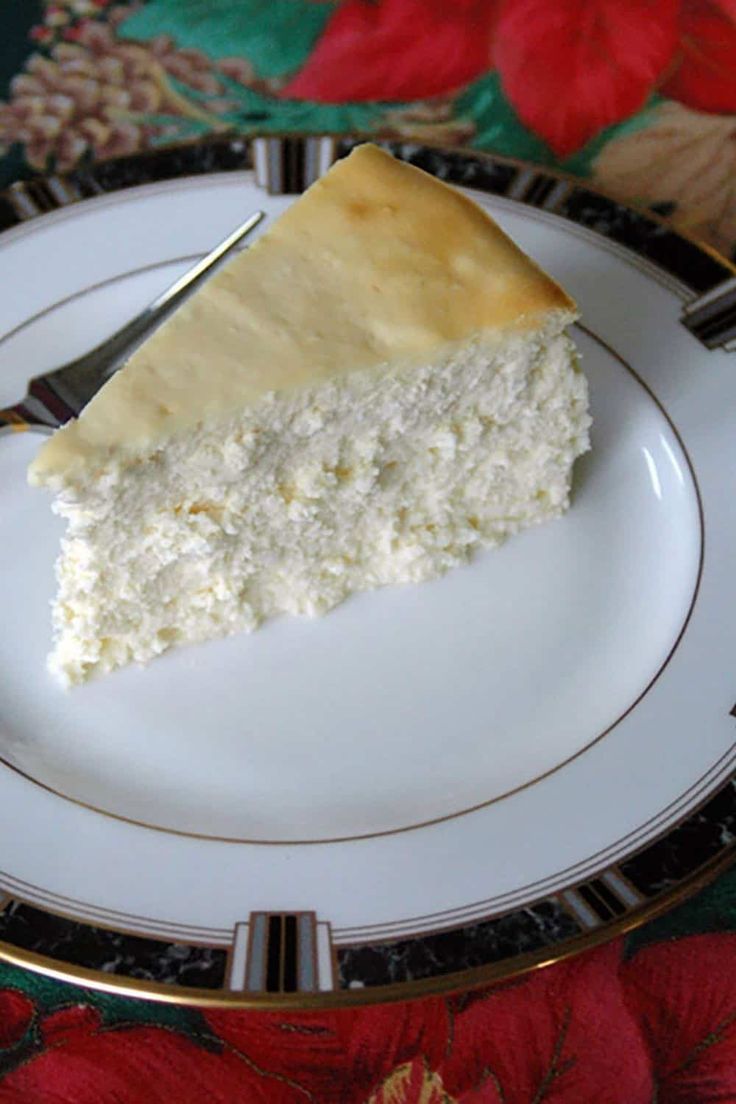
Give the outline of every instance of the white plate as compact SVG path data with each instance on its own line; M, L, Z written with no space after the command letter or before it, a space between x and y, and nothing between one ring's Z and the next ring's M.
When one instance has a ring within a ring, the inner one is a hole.
M451 973L499 963L496 943L479 962L466 950L420 970L367 963L364 944L421 941L422 933L485 923L507 912L559 907L537 946L518 931L506 964L606 925L578 884L600 877L626 914L647 905L649 894L623 873L620 863L698 806L734 770L734 577L734 363L723 350L708 350L679 322L685 288L641 258L552 214L476 192L505 229L579 300L584 323L577 335L591 387L594 451L578 464L573 507L563 520L526 533L434 583L359 595L319 621L284 618L257 633L168 654L145 669L127 669L66 694L45 673L54 567L61 527L44 494L26 487L25 470L40 438L18 433L0 441L0 769L1 883L14 900L113 929L231 951L215 990L223 999L287 989L330 992L338 1002L349 988L380 986L374 996L400 995L419 979L444 985ZM257 206L274 215L290 201L258 190L249 172L236 172L148 185L76 205L7 232L0 239L0 406L21 398L27 378L81 353L120 325ZM289 985L267 978L269 933L286 954L302 964ZM73 955L56 953L57 967L73 973ZM153 996L165 983L153 975L147 988Z

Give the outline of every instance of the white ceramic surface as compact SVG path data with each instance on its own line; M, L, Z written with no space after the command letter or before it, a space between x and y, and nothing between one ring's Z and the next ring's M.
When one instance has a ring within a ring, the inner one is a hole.
M25 894L96 919L120 913L128 927L171 934L186 925L217 935L257 908L314 909L340 931L404 931L525 901L612 861L680 817L733 766L734 626L732 573L734 445L728 417L736 387L726 353L706 353L677 321L682 302L677 290L618 249L551 216L487 197L483 201L520 243L579 299L587 332L578 332L594 413L593 450L578 466L573 508L563 520L522 535L435 583L360 595L319 621L281 619L255 634L172 653L143 670L129 669L66 694L45 673L54 562L61 527L42 492L28 489L23 472L39 441L28 433L0 440L0 757L30 777L0 765L0 882ZM267 198L241 173L138 188L60 212L0 238L0 267L18 277L2 283L0 356L0 404L20 398L27 377L82 352L127 319L253 207L277 212L288 200ZM164 830L152 831L83 807L58 795Z

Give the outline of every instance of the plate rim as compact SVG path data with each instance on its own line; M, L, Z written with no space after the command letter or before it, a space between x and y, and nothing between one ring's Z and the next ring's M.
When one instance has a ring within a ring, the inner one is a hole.
M572 185L573 189L599 197L618 207L636 214L705 254L728 273L736 277L736 263L704 239L690 231L673 225L671 220L651 207L617 197L614 192L571 172L508 155L461 144L455 145L394 138L365 131L297 131L276 129L262 134L256 131L245 134L224 134L199 136L132 154L100 159L92 164L60 173L49 172L14 181L0 190L0 202L3 206L0 233L71 204L148 183L161 183L192 175L206 175L240 169L258 172L254 148L258 143L291 144L296 148L310 142L327 143L336 151L350 148L363 142L371 142L391 149L426 150L507 165ZM136 166L143 162L163 165L173 154L210 150L228 146L232 152L242 156L242 162L223 168L199 168L171 175L166 170L145 182L126 180L117 184L104 181L104 176ZM279 194L271 186L266 168L266 179L258 182L272 194ZM516 202L537 206L522 198L514 197Z
M132 977L110 974L78 965L60 964L59 960L0 941L0 961L27 969L59 981L85 986L100 992L192 1007L255 1011L332 1011L375 1004L384 1004L471 991L496 983L510 981L567 960L632 932L683 903L734 865L736 849L733 845L710 859L686 879L654 901L611 924L568 940L558 947L546 947L519 955L514 958L441 975L385 985L327 991L270 993L229 990L212 990L141 980Z
M253 992L220 989L216 990L139 979L80 966L0 940L0 959L53 977L110 992L180 1004L247 1009L302 1009L333 1008L385 1002L476 988L499 980L512 978L565 959L637 928L689 897L729 867L736 856L736 841L732 840L670 887L625 914L580 935L502 960L448 973L356 989L344 988L313 992ZM253 169L257 158L257 142L290 143L329 142L344 153L360 140L377 140L375 135L270 134L266 137L233 135L192 141L105 162L61 176L53 175L19 182L0 192L0 245L3 231L43 216L47 211L150 182L174 181L193 175L214 176L228 169ZM697 298L736 274L736 264L693 235L677 231L668 220L654 212L631 205L571 174L508 157L474 149L397 141L383 143L408 161L416 153L480 161L490 166L507 166L536 180L545 179L569 185L569 191L602 199L691 247L720 269L722 278L705 289L692 286L676 271L594 226L586 227L595 235L611 240L688 286ZM170 160L184 150L190 153L217 148L242 156L241 163L170 173ZM734 773L714 783L699 803L684 816L643 845L643 852L667 839L729 787L734 787ZM143 164L163 174L145 181L128 179L130 174ZM523 194L508 196L522 207L544 207ZM494 190L469 183L465 186L492 194ZM618 862L624 862L640 853L635 849ZM79 191L94 180L93 192ZM116 168L122 173L122 182L113 180ZM446 930L455 931L466 926L463 922ZM8 223L8 209L18 217Z

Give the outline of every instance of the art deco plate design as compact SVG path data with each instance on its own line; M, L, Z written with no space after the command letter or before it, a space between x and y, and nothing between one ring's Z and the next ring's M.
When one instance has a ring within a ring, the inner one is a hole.
M736 811L734 506L736 363L726 349L736 330L736 283L729 264L665 227L567 179L499 158L398 145L393 152L470 191L581 303L583 322L576 335L591 384L594 448L578 467L573 508L562 521L527 533L434 583L358 596L318 622L284 619L255 634L168 655L143 671L130 669L66 694L45 673L54 562L61 528L44 494L26 487L25 469L40 440L30 432L0 440L0 870L0 956L59 976L169 1000L302 1007L392 999L477 984L555 960L643 921L715 874L732 856ZM125 321L251 210L261 206L273 217L350 142L223 138L16 187L0 197L0 407L20 397L27 378L80 354Z

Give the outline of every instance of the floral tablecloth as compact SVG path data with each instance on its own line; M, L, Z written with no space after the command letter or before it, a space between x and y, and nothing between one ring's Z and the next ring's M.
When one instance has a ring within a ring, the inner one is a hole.
M490 150L577 173L627 201L650 205L730 256L736 245L736 0L155 0L118 4L102 0L13 0L0 9L0 187L30 176L222 132L351 131ZM191 1010L93 993L0 964L0 1104L99 1104L303 1101L378 1104L578 1104L703 1104L736 1099L736 879L732 873L677 910L624 940L494 989L358 1011L294 1014Z
M579 173L623 199L650 204L730 255L736 243L736 10L733 0L323 0L137 0L122 4L99 0L27 0L5 5L0 15L0 186L38 171L70 169L84 160L114 157L223 130L360 131L437 143L473 146Z

